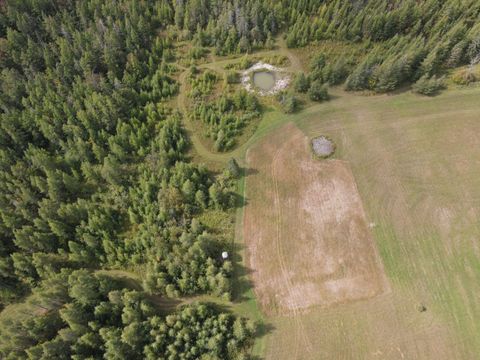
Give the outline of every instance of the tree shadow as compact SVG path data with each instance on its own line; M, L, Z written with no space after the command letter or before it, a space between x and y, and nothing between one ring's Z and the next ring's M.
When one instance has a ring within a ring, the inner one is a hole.
M168 315L174 312L181 303L181 300L174 298L170 298L160 295L150 295L146 298L154 305L161 315Z
M234 266L233 280L232 285L232 304L251 301L256 301L253 291L254 285L250 275L255 271L243 265L243 259L241 254L244 254L245 245L235 244L235 252L234 252L231 259ZM254 339L257 341L269 334L276 328L265 319L265 320L256 321ZM249 359L254 360L264 360L264 358L259 356L250 356Z
M248 198L243 195L244 194L235 193L233 196L235 197L234 201L236 209L244 207L249 204L248 203ZM258 169L252 168L243 167L241 170L240 174L240 178L244 178L249 176L253 176L259 173Z
M334 94L329 93L328 98L328 100L321 102L324 103L328 103L330 101L334 101L340 99L341 97L340 95Z
M247 294L251 289L253 292L253 283L250 279L250 275L255 271L248 268L243 264L243 257L239 254L244 253L245 245L235 244L235 250L232 254L231 260L234 266L233 278L232 285L232 302L241 302L245 301L249 299Z
M386 93L386 95L390 96L394 96L403 94L409 92L411 92L412 88L411 84L404 84L398 88L393 90Z
M260 322L256 322L256 330L254 336L257 340L271 333L276 328L270 323ZM252 360L263 360L265 359L259 356L250 356L249 359Z
M232 193L232 195L234 198L234 204L235 204L234 208L237 209L245 207L248 203L248 199L242 194L236 193Z
M260 338L272 332L275 328L272 324L268 323L263 323L263 322L259 324L258 323L256 334L255 332L256 337Z
M259 172L258 170L254 168L249 168L246 167L242 168L242 173L244 177L252 176L258 174Z
M117 280L121 283L123 287L134 290L138 291L142 291L143 289L142 284L136 279L131 278L133 277L128 277L124 275L116 275L115 278Z
M203 301L200 303L205 304L209 307L210 307L217 313L232 313L232 310L230 306L225 304L218 303L213 301Z

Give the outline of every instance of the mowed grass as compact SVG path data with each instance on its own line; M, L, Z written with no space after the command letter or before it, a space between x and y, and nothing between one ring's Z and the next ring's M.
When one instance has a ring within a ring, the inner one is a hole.
M425 98L406 93L400 95L363 97L337 92L337 98L330 102L310 109L308 114L300 114L293 118L297 124L308 136L327 135L336 140L337 148L336 157L350 162L369 221L376 224L372 230L392 289L391 293L367 300L325 309L318 308L301 317L305 328L309 331L313 350L298 357L304 359L334 358L347 359L475 359L480 351L480 179L480 88L447 91L436 98ZM277 317L271 321L275 329L268 339L266 358L271 359L289 359L289 320ZM418 311L421 305L425 306L426 312Z
M380 260L377 254L353 176L347 163L339 160L318 161L312 156L308 138L294 125L289 123L271 134L248 151L247 164L256 171L247 178L247 202L244 221L244 233L252 275L258 300L267 314L296 314L318 305L324 306L373 297L388 290Z

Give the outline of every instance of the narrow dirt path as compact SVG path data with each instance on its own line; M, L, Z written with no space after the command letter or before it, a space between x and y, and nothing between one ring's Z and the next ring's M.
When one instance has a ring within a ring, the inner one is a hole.
M278 52L288 58L290 63L289 69L293 72L305 71L298 57L287 47L285 39L282 38L284 37L279 37L278 40Z

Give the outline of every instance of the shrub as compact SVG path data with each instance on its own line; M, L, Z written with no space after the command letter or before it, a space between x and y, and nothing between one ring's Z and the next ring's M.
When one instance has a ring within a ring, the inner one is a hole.
M317 80L312 83L309 90L308 91L309 98L313 101L324 101L329 99L329 97L327 85L323 84L319 81Z
M293 113L297 111L298 111L300 105L299 101L294 95L290 93L282 92L277 96L278 100L281 105L282 109L285 113Z
M305 93L309 90L310 84L310 82L308 78L304 73L299 73L301 74L298 74L295 80L294 87L296 91L301 93Z
M261 61L262 62L270 64L276 66L284 66L288 65L289 61L288 59L289 58L284 55L273 55L269 56L265 56L260 58L255 58L255 62Z
M227 84L232 84L239 83L239 74L235 71L227 71L224 76L224 79Z
M473 69L469 67L469 68L462 69L456 72L452 75L452 80L455 84L462 85L467 85L474 82L478 81L478 79L477 75Z
M416 93L428 96L432 96L436 94L441 90L445 88L444 78L438 78L434 76L430 78L426 75L423 75L413 86L413 91Z
M188 52L187 56L192 59L194 59L196 60L201 58L205 56L207 52L207 49L200 47L192 47Z

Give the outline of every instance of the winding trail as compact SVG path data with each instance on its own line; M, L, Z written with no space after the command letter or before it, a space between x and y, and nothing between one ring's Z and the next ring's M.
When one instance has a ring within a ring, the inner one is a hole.
M183 115L183 123L195 151L200 157L210 162L225 163L232 157L241 157L245 152L248 147L252 144L259 134L258 130L245 142L231 151L227 152L215 152L210 150L204 143L198 131L187 115L188 111L187 82L187 78L189 69L183 66L179 66L182 71L179 76L178 80L179 84L179 93L177 97L177 105L178 109ZM300 61L287 47L284 39L279 36L277 48L273 50L269 50L252 53L253 56L262 56L283 55L288 58L290 65L286 69L292 72L297 72L303 69ZM239 60L243 54L238 57L229 59L225 59L217 60L214 56L212 62L201 64L196 67L200 69L210 69L223 75L226 71L224 67L228 64ZM275 116L279 119L274 123L282 124L290 115L276 113Z

